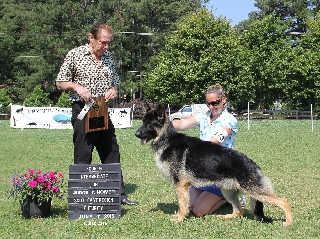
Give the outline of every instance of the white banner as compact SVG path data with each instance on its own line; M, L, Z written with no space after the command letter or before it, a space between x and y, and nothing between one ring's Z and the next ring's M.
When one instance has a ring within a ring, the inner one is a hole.
M72 129L71 120L72 112L72 108L46 107L28 107L17 105L11 105L11 111L10 126L14 128L37 128L60 129ZM109 116L114 124L115 128L126 128L132 126L132 122L130 116L131 108L108 108Z
M115 128L125 128L132 127L132 119L130 116L131 108L108 108L108 110L109 116L113 123Z

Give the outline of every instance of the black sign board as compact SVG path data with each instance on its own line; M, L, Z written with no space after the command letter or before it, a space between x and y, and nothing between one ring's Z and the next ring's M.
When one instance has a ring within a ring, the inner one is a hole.
M68 217L70 220L79 219L118 219L121 215L121 196L120 192L121 180L121 168L120 164L75 164L69 166L68 195Z

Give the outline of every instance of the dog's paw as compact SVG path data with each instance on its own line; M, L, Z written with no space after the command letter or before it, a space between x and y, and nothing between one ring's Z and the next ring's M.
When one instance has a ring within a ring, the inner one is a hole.
M264 217L258 216L254 216L254 220L258 221L259 222L270 224L273 224L273 219L269 217L263 216Z
M219 214L221 215L216 215L217 218L221 218L226 219L233 218L231 216L232 214L223 215Z
M240 214L226 214L224 215L217 215L218 218L222 218L229 219L244 216Z
M292 221L291 223L285 222L283 224L284 227L292 226Z
M176 215L172 215L170 219L171 219L171 221L175 223L179 223L183 221L185 217L179 214L174 214Z

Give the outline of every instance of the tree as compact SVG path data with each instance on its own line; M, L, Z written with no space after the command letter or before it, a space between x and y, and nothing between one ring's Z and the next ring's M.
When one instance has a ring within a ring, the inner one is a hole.
M318 110L320 110L320 106L319 102L320 94L319 88L320 84L320 74L319 70L320 60L319 56L320 54L320 23L319 19L320 15L319 13L316 18L310 17L306 20L307 32L299 37L295 43L295 46L289 56L287 61L292 63L289 66L288 73L286 76L286 84L283 85L284 95L284 102L286 102L288 108L293 108L305 110L309 110L311 103Z
M66 50L81 42L84 37L81 33L82 28L78 19L79 13L82 9L78 1L57 1L53 0L45 1L25 1L4 0L2 4L2 17L0 21L0 32L4 32L3 36L5 43L11 40L11 44L6 45L10 54L7 65L11 74L6 74L4 84L8 93L15 102L22 102L29 93L33 90L36 85L40 85L45 92L50 92L54 91L54 87L53 83L64 56Z
M287 56L292 50L290 38L287 34L287 25L281 21L278 17L270 15L261 20L255 21L241 36L241 42L244 49L242 52L242 57L245 62L244 66L233 80L235 88L233 91L236 95L238 90L236 86L240 84L248 89L250 93L248 99L250 102L254 103L257 108L260 104L267 108L273 106L273 102L283 98L283 85L288 84L285 80L287 75L290 62L287 61Z
M35 106L33 107L47 106L52 105L52 103L49 99L48 97L48 93L43 92L43 91L40 86L37 86L33 91L33 92L26 97L25 102L24 102L26 106Z
M65 56L69 50L86 42L88 32L96 22L105 22L112 26L115 32L114 43L110 50L114 52L114 57L123 82L132 81L137 78L127 71L133 70L141 72L146 70L145 65L150 57L163 47L164 38L170 33L171 25L184 15L199 8L204 1L197 0L163 1L150 0L146 1L114 0L106 1L96 0L92 1L84 0L79 1L73 0L50 0L44 1L38 0L34 1L26 0L2 0L0 4L0 48L1 52L0 61L4 66L0 73L0 86L4 87L14 102L23 102L26 97L36 85L41 85L42 90L51 93L50 98L56 102L61 93L55 90L54 81ZM21 58L19 56L37 56L37 59ZM153 37L137 34L139 33L154 33ZM126 34L122 32L132 32L132 34ZM131 89L122 88L127 92Z
M306 101L306 95L310 95L308 99L313 101L315 93L314 77L316 73L311 80L310 74L301 79L301 73L317 69L315 65L307 67L307 61L317 62L317 53L313 54L309 51L304 51L308 48L287 34L288 25L278 17L271 15L256 21L243 33L237 34L227 21L220 18L216 18L203 8L200 12L191 14L177 25L177 31L166 43L166 48L159 55L156 67L145 81L144 89L148 97L155 101L165 101L174 104L186 104L204 102L203 96L206 87L217 82L221 83L227 90L229 100L232 106L238 109L246 108L248 100L255 109L261 106L268 109L273 107L273 102L279 100L297 109L303 109L309 105ZM311 49L316 51L316 45ZM299 77L291 77L295 74ZM302 50L305 52L302 57Z
M57 103L54 105L57 107L67 108L71 108L72 106L72 104L68 96L70 95L66 92L63 92L59 98Z
M2 110L7 111L8 106L10 105L11 101L10 97L7 95L4 89L0 89L0 112L4 111Z
M306 21L306 25L307 33L299 36L290 36L287 31L289 25L274 15L269 15L261 20L257 20L249 26L247 31L243 34L242 41L244 47L247 51L247 61L248 65L240 71L241 79L247 78L253 79L254 84L249 85L252 95L251 102L255 102L256 105L262 104L267 108L272 105L275 100L281 101L284 107L291 109L309 110L311 103L315 105L318 90L319 78L318 68L319 62L319 30L317 18L309 17Z
M177 24L176 31L165 43L165 48L158 56L156 68L152 71L144 82L144 91L148 98L158 102L166 101L172 104L186 104L204 102L204 92L207 87L218 82L227 84L227 82L230 78L235 70L235 54L237 50L238 38L235 32L230 26L230 22L222 18L216 18L207 10L203 8L195 13L192 13L183 19Z
M147 75L149 70L154 68L152 57L157 56L158 52L163 49L165 39L171 35L175 22L183 16L200 8L202 3L208 1L188 0L173 1L169 0L160 1L156 0L141 1L135 2L129 0L117 1L112 9L115 9L113 13L112 18L106 14L109 3L106 1L101 4L101 18L104 19L108 18L115 31L115 35L114 39L115 43L113 47L115 59L116 60L123 84L120 86L122 95L130 95L131 89L139 89L141 85L140 79ZM138 74L143 77L137 77Z
M249 14L249 19L260 20L266 16L270 15L274 15L280 18L283 22L288 22L289 26L289 31L306 32L306 26L305 22L308 17L315 17L315 16L319 10L320 6L320 2L317 0L303 0L305 1L297 0L256 0L255 6L260 10L254 11ZM247 26L251 23L247 21L244 24ZM243 22L240 24L243 28Z

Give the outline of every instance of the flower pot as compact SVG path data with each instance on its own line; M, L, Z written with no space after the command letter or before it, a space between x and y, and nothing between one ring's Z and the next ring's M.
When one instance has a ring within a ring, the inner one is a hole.
M33 198L28 198L22 202L21 207L23 217L27 218L40 217L48 217L50 212L51 206L51 198L46 201L39 203L37 198L31 199Z

